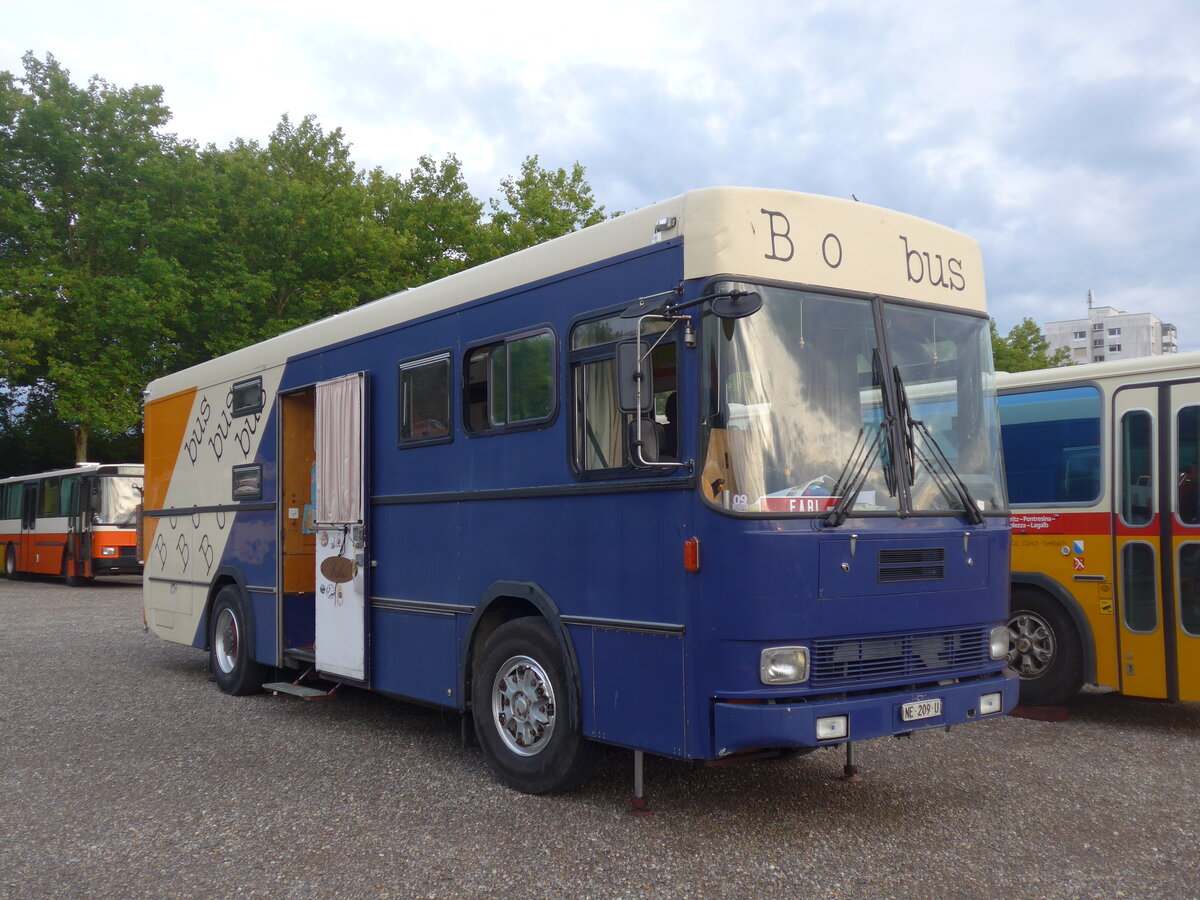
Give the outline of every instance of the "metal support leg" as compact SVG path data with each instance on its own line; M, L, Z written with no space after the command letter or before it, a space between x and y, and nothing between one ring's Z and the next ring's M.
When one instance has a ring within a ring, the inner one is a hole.
M644 753L640 750L634 750L634 794L632 800L631 814L639 816L651 814L644 796Z
M859 775L859 770L854 759L854 743L849 741L846 744L846 759L843 774L839 779L845 782L854 784L861 783L864 779Z

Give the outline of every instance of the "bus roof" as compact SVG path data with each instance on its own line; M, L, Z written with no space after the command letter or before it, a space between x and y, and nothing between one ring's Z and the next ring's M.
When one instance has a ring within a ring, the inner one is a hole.
M1073 365L1015 373L997 372L996 383L998 390L1012 390L1020 388L1032 388L1113 378L1125 381L1155 381L1170 380L1187 375L1187 370L1193 370L1200 366L1200 350L1131 359Z
M393 294L151 382L147 390L147 400L252 374L280 364L293 356L556 277L667 240L684 239L683 279L730 275L881 294L984 312L986 308L981 255L975 240L926 220L858 202L788 191L723 187L693 191L426 284Z
M142 463L133 463L113 464L93 462L84 462L70 468L25 474L0 478L0 484L29 481L42 478L66 476L93 473L108 474L137 475L142 474L144 467ZM134 469L138 472L128 471Z

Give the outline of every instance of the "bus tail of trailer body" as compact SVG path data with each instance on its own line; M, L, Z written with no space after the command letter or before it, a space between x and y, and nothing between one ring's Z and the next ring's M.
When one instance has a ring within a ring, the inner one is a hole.
M145 621L156 634L209 651L219 687L232 694L258 690L276 671L317 676L307 690L343 683L461 712L502 781L530 793L568 788L587 776L602 742L682 759L717 759L753 751L806 749L999 717L1015 704L1015 679L1005 666L1009 534L979 247L944 227L870 206L789 192L722 188L694 192L353 310L154 382L147 392Z

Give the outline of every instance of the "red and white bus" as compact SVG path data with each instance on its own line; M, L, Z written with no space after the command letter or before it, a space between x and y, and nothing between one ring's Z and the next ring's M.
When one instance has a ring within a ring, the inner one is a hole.
M12 580L26 574L63 575L72 583L84 583L99 575L142 574L137 538L143 491L143 465L85 463L73 468L0 479L0 554L3 558L5 575Z

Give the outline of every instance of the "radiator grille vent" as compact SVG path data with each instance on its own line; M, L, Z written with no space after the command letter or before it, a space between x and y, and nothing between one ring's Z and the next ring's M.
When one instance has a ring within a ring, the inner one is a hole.
M878 557L879 564L878 573L878 583L889 583L940 580L945 578L944 558L946 549L940 547L934 548L900 549L880 549Z
M956 672L986 667L990 662L988 633L986 629L970 629L957 631L933 632L865 638L820 640L812 646L811 684L823 687L861 685L904 678L916 681L951 677Z

